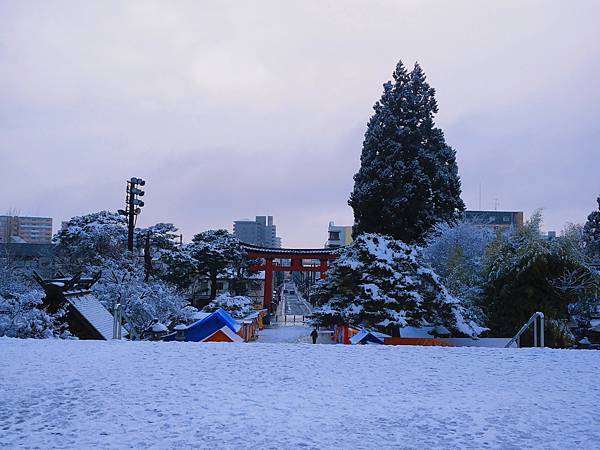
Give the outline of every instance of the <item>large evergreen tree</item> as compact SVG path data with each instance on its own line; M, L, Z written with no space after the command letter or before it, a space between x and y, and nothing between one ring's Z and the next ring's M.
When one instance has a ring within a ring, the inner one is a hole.
M365 135L361 157L361 166L354 178L355 184L349 202L354 211L355 223L354 236L365 232L389 235L406 243L423 243L426 235L437 223L453 223L465 206L460 198L461 190L454 150L446 144L442 130L435 127L433 116L438 111L434 89L428 85L424 72L417 63L409 74L400 61L393 74L393 82L385 82L383 96L374 106L375 114L371 117Z
M587 254L593 258L600 258L600 195L597 199L598 206L598 210L594 211L588 216L587 221L584 226L583 232Z

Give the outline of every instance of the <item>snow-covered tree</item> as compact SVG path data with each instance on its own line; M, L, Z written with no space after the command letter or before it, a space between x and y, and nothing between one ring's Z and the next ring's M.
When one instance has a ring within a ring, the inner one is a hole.
M592 212L588 217L583 229L584 238L585 240L587 253L593 258L600 258L600 195L597 199L598 206L598 210Z
M123 216L107 211L103 211L71 218L56 234L53 239L57 246L57 254L61 259L63 267L73 272L81 270L87 271L91 268L102 266L106 260L118 260L126 253L127 245L127 225Z
M481 272L483 259L488 245L494 238L494 233L489 229L477 226L467 222L462 221L453 226L445 224L438 225L428 240L426 245L423 249L423 255L425 260L439 276L452 295L458 297L465 306L483 323L484 317L479 305L483 287L483 280Z
M93 291L104 306L112 313L117 303L123 306L126 320L140 333L147 329L156 319L163 324L168 324L172 322L190 322L196 309L190 306L188 301L172 286L160 280L151 280L145 283L143 267L133 264L125 267L122 262L118 264L113 262L105 266L101 279L92 287Z
M252 299L245 296L234 296L229 293L223 293L218 296L202 309L205 312L213 312L221 308L228 312L233 318L240 319L246 317L250 314L255 311Z
M409 244L423 242L428 232L438 223L453 223L465 207L460 197L461 190L454 150L446 144L442 130L434 126L434 114L438 112L434 89L430 87L420 66L416 64L409 74L400 61L393 74L394 81L385 83L382 97L374 106L375 113L369 121L363 144L360 169L354 177L355 183L349 202L354 211L355 222L354 233L355 237L363 232L385 234Z
M127 224L125 219L119 214L106 211L99 212L71 218L62 229L57 232L53 240L58 244L57 249L65 267L70 271L86 270L101 266L108 260L115 261L128 257L127 246ZM144 249L146 237L149 236L151 249L154 257L158 258L164 253L175 250L177 238L178 240L177 229L172 223L159 223L146 228L137 228L134 234L137 253L139 253Z
M410 326L443 325L456 335L478 335L484 330L470 316L457 299L449 293L432 270L421 262L418 250L401 242L379 234L362 234L351 244L339 250L338 258L330 265L327 279L320 282L313 297L317 305L313 317L318 325L347 324L377 329L394 335L399 327Z
M137 252L127 252L127 225L124 219L117 214L104 211L73 218L55 235L54 240L58 245L58 252L62 259L65 270L74 273L81 271L90 272L102 271L102 276L92 289L103 303L112 313L117 302L122 304L128 320L140 332L144 330L156 319L163 323L174 321L189 321L195 309L190 307L188 302L177 290L175 286L158 277L148 279L145 275L145 258L140 258ZM151 248L158 258L176 252L174 241L177 229L171 224L160 223L145 229L137 229L135 234L137 244L143 245L143 239L150 233Z
M149 236L150 244L153 251L159 254L164 251L170 251L174 250L180 237L178 230L173 223L158 223L154 225L146 228L137 228L135 231L135 241L137 249L143 249L146 241L146 237Z
M574 255L577 259L586 264L590 262L590 256L588 252L586 237L584 231L584 225L569 223L562 231L560 237L561 240L568 249L570 254Z
M210 282L210 300L215 299L217 291L217 281L219 276L229 276L233 278L240 277L245 266L245 252L240 242L226 230L209 230L195 235L191 243L183 246L177 251L171 253L164 258L165 265L168 267L166 277L182 287L188 287L199 277L207 277Z
M469 272L475 272L479 270L487 247L494 238L496 234L486 227L479 227L463 220L454 225L442 224L436 227L423 249L423 255L426 261L435 271L439 275L444 278L451 276L457 253L461 255L461 263Z

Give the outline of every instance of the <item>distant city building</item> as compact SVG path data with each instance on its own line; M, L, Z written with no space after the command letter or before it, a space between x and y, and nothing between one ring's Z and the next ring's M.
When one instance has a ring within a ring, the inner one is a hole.
M353 241L352 236L352 226L343 226L335 225L333 221L330 221L328 228L328 239L325 245L328 248L338 248L349 244Z
M541 232L540 235L541 238L547 240L552 240L556 239L557 235L556 231L548 231L546 232Z
M465 211L464 215L465 221L466 221L475 225L487 227L491 228L495 230L500 229L515 228L523 225L524 221L523 211Z
M40 244L47 244L51 243L52 235L52 218L32 217L26 217L5 215L0 217L0 243L17 243Z
M245 219L234 221L233 229L235 237L241 241L250 244L273 248L281 248L281 238L277 236L276 226L273 222L273 216L256 216L255 220Z

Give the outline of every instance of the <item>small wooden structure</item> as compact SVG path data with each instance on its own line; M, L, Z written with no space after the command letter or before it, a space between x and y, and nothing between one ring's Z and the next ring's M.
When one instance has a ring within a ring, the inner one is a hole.
M43 307L51 313L55 313L62 309L66 310L64 319L71 334L80 339L108 340L113 338L113 317L110 313L91 292L91 287L100 279L101 271L90 277L84 277L82 271L69 278L59 271L53 279L43 279L35 270L32 277L38 282L45 292L45 296L43 300Z

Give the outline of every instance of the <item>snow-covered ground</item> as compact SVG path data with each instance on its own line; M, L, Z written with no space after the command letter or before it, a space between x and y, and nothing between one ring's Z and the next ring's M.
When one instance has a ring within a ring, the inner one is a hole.
M0 344L0 447L73 448L293 448L302 446L312 448L598 448L600 444L600 352L559 350L267 344L222 344L24 340L2 338Z

